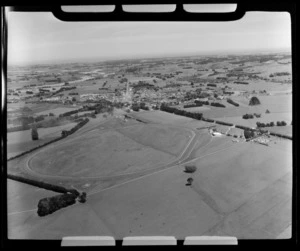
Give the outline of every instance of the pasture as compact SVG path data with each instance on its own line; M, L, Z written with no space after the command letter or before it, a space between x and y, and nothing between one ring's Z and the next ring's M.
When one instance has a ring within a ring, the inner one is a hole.
M87 176L94 177L104 175L111 175L142 170L162 165L167 162L174 160L186 144L188 140L188 133L175 128L166 128L155 126L134 125L126 128L122 128L115 130L109 129L103 130L95 129L86 134L76 138L76 137L53 148L43 150L32 158L29 164L34 171L45 174L53 175L78 177Z

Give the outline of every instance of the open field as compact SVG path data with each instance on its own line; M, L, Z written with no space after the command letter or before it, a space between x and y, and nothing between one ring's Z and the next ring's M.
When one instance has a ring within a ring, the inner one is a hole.
M265 128L267 129L271 132L279 133L282 134L292 136L292 126L290 125L286 125L288 126L279 126L269 127Z
M187 143L189 133L175 128L163 128L158 126L140 125L121 128L117 131L111 130L94 130L85 135L60 146L40 152L30 160L29 164L33 170L39 173L53 175L82 177L92 176L111 175L115 174L141 170L156 166L162 165L163 163L172 161ZM87 152L86 153L86 149L91 149Z
M135 116L137 116L139 118L148 120L154 123L167 124L174 124L178 125L193 121L193 119L177 115L176 115L161 111L154 111L150 112L146 112L136 113Z
M230 122L233 120L232 124L233 123L242 121L242 115L249 113L257 113L261 114L261 118L257 119L256 118L244 121L242 123L253 123L250 121L255 121L268 122L282 120L288 120L285 122L290 122L292 118L292 95L284 95L264 96L252 95L257 96L261 103L260 105L252 106L248 106L249 102L248 98L242 97L235 97L233 100L245 105L238 107L233 107L219 108L215 107L209 110L203 112L203 117L213 118L218 120L222 120ZM270 114L265 114L267 108L270 112ZM238 121L235 120L238 119Z

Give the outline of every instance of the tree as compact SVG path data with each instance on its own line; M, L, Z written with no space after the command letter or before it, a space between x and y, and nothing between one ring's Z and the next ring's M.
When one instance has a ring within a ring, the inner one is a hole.
M187 185L192 185L193 180L194 179L190 177L190 178L187 179L187 183L188 181Z
M254 137L254 131L250 130L244 130L244 135L246 139L248 139Z
M265 113L269 113L271 112L267 109Z
M185 167L185 171L183 172L190 173L194 173L197 169L198 168L194 165L188 165L186 166Z
M31 133L32 137L32 140L38 140L39 138L37 128L38 127L34 126L33 125Z
M254 97L251 98L249 102L249 106L259 105L260 103L259 99L258 98L254 96Z
M86 192L82 192L82 194L78 196L78 201L81 203L85 203L86 201Z

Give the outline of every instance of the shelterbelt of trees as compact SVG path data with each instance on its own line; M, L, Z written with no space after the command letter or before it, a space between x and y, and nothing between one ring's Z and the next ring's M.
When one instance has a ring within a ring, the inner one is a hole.
M176 107L170 107L166 104L165 103L161 104L160 110L163 111L170 113L174 113L174 114L188 117L199 120L202 120L208 122L213 123L230 126L233 126L234 124L226 122L215 120L207 118L204 118L202 113L197 113L189 112L175 108ZM253 137L255 131L261 131L261 129L250 128L250 127L239 125L235 125L235 127L240 129L244 130L244 134L246 131L246 135L250 137ZM281 133L270 132L270 136L271 135L288 139L292 140L292 136L280 134Z
M40 181L38 181L27 178L12 174L7 174L7 178L24 183L35 186L41 188L53 191L59 193L71 193L77 196L80 194L76 189L67 189L61 186L59 186L47 183Z

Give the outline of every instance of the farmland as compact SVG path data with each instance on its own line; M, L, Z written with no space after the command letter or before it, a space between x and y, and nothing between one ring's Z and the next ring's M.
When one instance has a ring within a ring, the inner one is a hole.
M24 152L62 135L68 135L59 140L9 161L7 167L8 172L27 178L75 189L87 193L87 201L57 211L44 217L39 217L36 212L38 200L55 193L10 180L8 186L8 227L9 239L60 239L64 236L81 235L109 235L119 239L127 236L148 235L172 235L179 239L197 235L216 235L235 236L241 239L274 239L283 234L290 236L292 196L292 140L270 135L269 131L292 136L292 82L290 53L254 55L207 56L159 58L58 65L43 65L34 70L30 68L10 68L8 115L8 128L21 125L19 130L7 133L7 147L8 157ZM267 132L256 137L268 139L266 144L260 144L253 139L246 141L244 129L238 129L235 125L257 128L257 122L265 123L274 122L276 126L264 127ZM39 140L32 141L30 129L39 123L45 125L38 128ZM88 117L88 122L71 134L65 133ZM185 165L195 165L196 171L191 174L185 172ZM245 119L243 115L256 113L261 116ZM251 97L259 99L259 104L249 105ZM284 121L287 125L277 126L276 121ZM230 123L230 125L215 123L211 120ZM188 178L192 178L192 184L187 183ZM172 108L163 111L162 107ZM195 117L195 113L204 115Z

